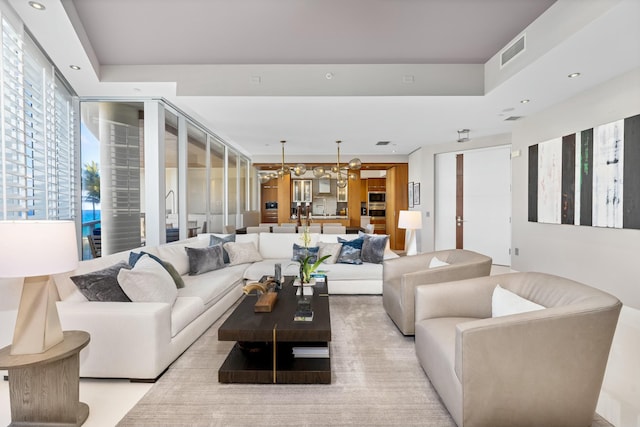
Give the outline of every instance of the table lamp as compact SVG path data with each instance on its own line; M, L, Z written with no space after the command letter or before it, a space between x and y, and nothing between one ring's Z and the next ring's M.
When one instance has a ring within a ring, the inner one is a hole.
M399 215L398 228L406 229L405 246L406 256L417 255L417 247L415 230L422 228L422 220L421 211L414 211L402 210Z
M49 275L74 270L78 264L78 253L75 228L75 223L71 221L52 221L22 220L20 221L0 221L0 235L4 243L0 247L0 277L24 277L24 282L16 322L11 350L11 355L37 354L45 351L64 340L56 305L57 293L53 284L49 279Z

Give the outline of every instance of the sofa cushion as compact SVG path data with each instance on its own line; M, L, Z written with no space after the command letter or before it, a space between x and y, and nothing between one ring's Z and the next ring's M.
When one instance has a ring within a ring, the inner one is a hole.
M248 266L244 272L244 278L251 281L256 281L267 275L274 275L275 271L275 264L281 264L281 274L284 276L299 276L299 264L290 260L290 258L268 258L258 262L256 262Z
M322 263L329 264L334 264L336 263L342 247L342 243L332 243L318 242L319 250L318 257L321 258L325 256L329 255L329 258L325 259Z
M131 267L126 261L121 262L101 270L91 272L81 275L73 276L70 278L75 284L82 294L90 301L117 302L131 302L130 298L125 294L118 281L117 277L121 269L130 269Z
M522 297L508 290L503 288L498 284L495 288L492 295L492 317L497 317L544 309L545 307Z
M303 245L302 234L296 233L259 233L259 248L262 258L291 258L291 249L295 243L296 244ZM317 246L317 233L310 233L311 240L308 245L309 247L313 247Z
M201 299L206 309L207 309L216 303L230 291L233 287L238 286L241 282L247 265L239 265L231 266L213 272L195 276L184 276L185 288L178 290L179 297L197 297Z
M178 242L158 246L157 250L159 258L172 264L181 276L183 276L189 273L189 261L188 256L184 248L188 246L195 248L204 248L209 246L209 239L204 239L193 238Z
M118 275L118 281L126 294L132 301L141 302L162 302L173 304L178 294L178 292L172 278L162 265L149 257L149 255L143 255L131 270L121 269Z
M428 268L433 268L445 266L451 265L447 262L443 261L439 259L435 256L434 255L430 261Z
M235 265L249 263L259 261L263 259L261 255L256 248L253 243L226 242L223 246L227 251L229 255L230 261L230 265Z
M213 246L219 244L223 245L228 242L236 242L236 234L230 234L225 236L211 235L210 238L210 246ZM228 264L230 262L229 257L227 251L223 249L223 255L224 263Z
M212 271L217 270L225 266L223 254L223 249L221 244L217 244L206 248L195 248L185 247L189 260L189 275L197 275Z
M205 310L204 303L201 298L193 297L178 297L173 306L171 312L171 337L174 337L194 320L198 318Z
M364 234L364 241L362 245L361 259L365 262L376 263L381 263L384 259L384 255L385 249L389 240L389 235L384 235Z
M129 256L129 264L133 267L136 263L143 255L147 254L151 258L162 265L167 271L171 276L175 284L177 289L184 287L184 283L182 277L171 263L162 260L157 256L147 252L143 251L137 253L132 251Z

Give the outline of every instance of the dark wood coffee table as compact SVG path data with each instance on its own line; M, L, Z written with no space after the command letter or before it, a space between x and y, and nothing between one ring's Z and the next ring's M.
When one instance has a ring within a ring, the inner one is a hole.
M317 349L326 348L328 353L331 336L329 301L326 283L314 285L314 294L311 298L311 305L314 315L310 322L293 321L299 297L295 295L297 288L293 286L293 276L285 276L285 282L271 313L255 313L253 308L258 296L248 294L221 326L218 331L218 339L222 341L237 341L235 345L219 370L219 383L250 383L327 384L331 383L331 370L330 357L294 357L292 348L311 347Z

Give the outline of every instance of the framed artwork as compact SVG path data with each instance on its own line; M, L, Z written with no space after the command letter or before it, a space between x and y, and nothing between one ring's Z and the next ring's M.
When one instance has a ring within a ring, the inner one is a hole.
M414 206L414 184L413 182L409 182L408 185L408 200L409 208L415 207Z
M419 205L420 203L420 183L418 182L413 184L413 205Z

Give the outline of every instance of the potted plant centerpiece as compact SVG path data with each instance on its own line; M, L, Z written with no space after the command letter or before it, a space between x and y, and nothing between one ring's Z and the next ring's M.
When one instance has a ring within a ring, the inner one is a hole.
M301 236L304 247L304 251L303 255L299 257L299 273L301 285L311 284L312 280L311 274L314 273L324 260L330 257L330 255L326 255L322 257L318 258L317 255L310 253L309 246L311 242L311 238L308 227L305 227L304 231Z

